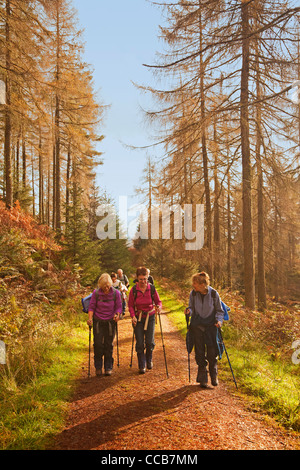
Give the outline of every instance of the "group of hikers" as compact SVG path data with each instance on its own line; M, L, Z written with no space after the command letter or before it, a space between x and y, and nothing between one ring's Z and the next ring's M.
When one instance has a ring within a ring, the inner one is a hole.
M113 351L113 345L118 322L124 317L125 313L128 291L128 308L132 323L136 345L135 349L138 361L138 370L140 374L145 374L147 369L153 369L153 353L155 346L155 324L156 314L160 315L162 304L149 269L143 266L137 268L133 286L129 291L129 281L122 269L110 274L106 273L102 274L98 281L98 285L92 294L88 310L88 326L93 329L94 345L94 364L97 376L112 374L114 362ZM198 366L197 381L203 389L208 387L208 374L213 386L218 386L218 356L216 338L217 329L222 326L224 315L219 294L210 285L210 279L206 271L192 275L192 290L189 297L189 304L185 311L189 333L189 339L192 343L195 350L195 359Z

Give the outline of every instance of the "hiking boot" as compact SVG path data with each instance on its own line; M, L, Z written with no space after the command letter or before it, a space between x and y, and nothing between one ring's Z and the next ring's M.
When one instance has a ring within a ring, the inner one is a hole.
M146 371L146 361L145 354L143 353L139 353L137 354L138 358L138 364L139 372L140 374L144 374Z
M152 358L153 354L152 350L147 350L146 353L146 357L147 369L149 369L149 370L153 368L153 363Z
M200 383L200 387L206 389L208 388L208 383Z
M97 377L102 376L102 369L96 369L96 376L99 376Z
M208 377L207 370L199 367L198 368L197 378L196 381L201 384L206 384L207 386L208 381Z
M112 374L112 370L105 370L105 375L107 376L111 376Z
M211 379L211 384L214 386L218 386L219 382L218 384L218 378L216 377L212 378Z

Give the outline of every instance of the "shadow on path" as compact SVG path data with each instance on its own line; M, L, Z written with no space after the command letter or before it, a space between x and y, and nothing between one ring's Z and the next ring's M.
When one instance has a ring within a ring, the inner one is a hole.
M123 428L132 427L132 425L138 425L139 421L149 418L164 412L176 409L191 394L199 390L199 386L185 386L162 394L146 400L137 400L115 407L111 410L85 423L81 423L63 431L58 437L59 447L68 450L86 450L95 449L108 441L116 439L116 434ZM122 440L121 432L119 438Z

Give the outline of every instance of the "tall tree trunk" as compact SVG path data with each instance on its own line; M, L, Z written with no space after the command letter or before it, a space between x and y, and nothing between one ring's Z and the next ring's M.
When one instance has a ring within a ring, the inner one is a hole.
M220 205L219 201L220 195L220 185L218 177L218 154L217 135L216 122L214 122L214 238L214 253L216 254L214 260L214 281L221 281L220 264L220 259L219 255L220 251Z
M261 152L263 141L261 122L261 106L260 101L262 97L261 88L261 80L260 65L259 61L260 53L258 45L259 35L255 40L255 49L256 89L256 154L257 178L257 221L258 225L257 230L257 281L258 309L263 310L267 307L266 292L265 269L264 250L264 208L263 185L263 176ZM259 26L258 21L255 21L255 26L258 30Z
M227 179L228 192L227 199L227 284L230 289L232 286L232 269L231 265L232 247L232 235L231 214L231 182L230 169L228 170Z
M51 179L50 162L51 161L48 161L47 180L47 191L46 210L46 224L50 226L50 201L51 193L50 188L51 184L50 183Z
M16 186L15 191L15 197L17 201L19 199L20 181L20 131L17 137L16 148L16 169L15 182Z
M251 193L252 185L251 162L250 152L249 131L249 68L250 46L249 31L250 33L249 22L249 0L242 0L241 10L242 24L242 61L241 84L241 107L240 114L241 136L242 161L243 207L243 237L244 259L244 276L245 298L245 305L251 309L255 309L255 280L254 257L252 218L252 197Z
M256 110L256 154L257 176L257 205L258 229L257 234L258 238L257 243L258 243L257 252L257 282L258 308L263 311L267 306L266 289L265 270L264 247L264 207L263 184L263 177L261 153L262 143L261 120L261 111L260 98L261 100L260 72L258 48L256 44L256 97L257 101Z
M4 158L5 180L5 200L7 208L11 208L13 204L13 180L12 171L11 148L11 98L10 69L11 65L10 36L10 25L11 7L10 0L6 0L6 14L5 37L5 57L6 77L5 81L6 89L5 120L4 141Z
M61 232L61 200L60 183L61 185L60 176L60 111L60 106L61 106L59 93L60 71L60 47L61 49L60 40L60 0L57 0L57 11L56 34L57 45L56 54L56 87L55 110L55 228L57 232Z
M202 152L203 170L205 194L206 220L206 231L207 235L206 240L208 251L208 270L211 276L213 273L213 266L212 233L212 223L211 202L209 178L208 163L208 159L206 137L206 115L205 104L204 81L205 69L203 61L203 42L202 21L201 12L202 4L201 0L199 2L199 22L200 44L200 90L201 112L201 138Z
M151 239L152 233L152 173L151 169L152 167L151 163L151 159L149 156L148 165L148 172L147 176L148 180L148 202L149 200L148 209L148 239Z
M278 266L280 266L279 239L279 227L278 200L277 187L276 176L274 172L274 263L273 267L274 271L274 295L275 301L278 301L279 281L279 277Z
M55 231L56 225L56 147L54 142L52 151L53 150L52 154L53 158L52 159L53 163L52 176L52 226Z
M35 205L35 188L34 171L34 166L33 151L31 157L31 161L32 179L32 196L33 206L32 211L34 219L36 214Z
M70 187L71 167L71 147L70 142L68 148L67 160L67 164L66 183L66 227L69 221L69 213L70 193Z
M23 191L26 187L26 179L27 165L26 146L26 141L24 127L23 125L22 132L22 185Z
M42 141L41 128L39 131L39 222L43 224L44 224L45 220L44 205L44 165L42 149Z

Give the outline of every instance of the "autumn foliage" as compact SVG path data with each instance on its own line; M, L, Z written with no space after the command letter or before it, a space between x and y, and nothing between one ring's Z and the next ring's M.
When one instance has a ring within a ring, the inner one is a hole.
M60 245L56 242L54 234L49 227L37 223L32 216L21 209L18 203L10 210L6 209L5 204L0 200L0 339L10 343L12 348L25 336L33 336L37 328L41 328L41 324L47 323L53 313L52 305L75 294L79 286L77 273L72 269L66 266L62 270L59 265L61 249Z
M48 226L38 224L32 216L21 209L19 202L17 201L12 209L8 210L4 202L0 200L0 235L11 230L20 230L27 239L27 242L35 244L36 248L44 250L50 250L54 252L57 252L61 250L60 246L55 241L53 231L52 234Z

